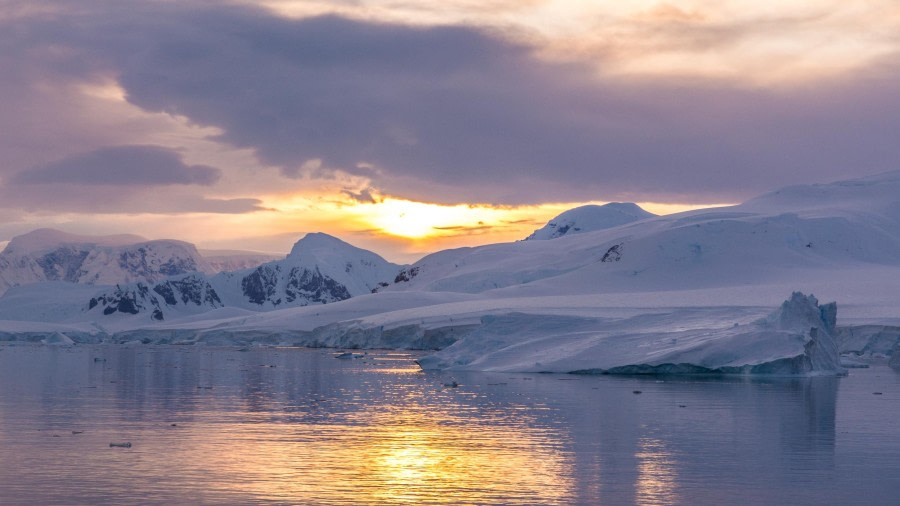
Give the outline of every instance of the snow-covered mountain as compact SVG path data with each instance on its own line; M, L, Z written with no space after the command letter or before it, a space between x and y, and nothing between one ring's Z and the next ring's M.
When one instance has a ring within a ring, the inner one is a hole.
M311 233L298 241L285 259L266 263L254 268L208 276L196 273L180 277L173 277L154 284L141 282L118 286L92 297L87 310L102 315L147 313L157 320L164 320L167 314L192 314L224 307L240 308L260 311L341 301L358 295L371 293L391 282L400 268L369 251L358 248L327 234Z
M265 253L245 251L227 250L208 250L202 249L198 251L216 272L235 271L245 269L254 268L262 264L283 258L283 255L276 255Z
M613 203L602 205L585 205L565 211L551 220L543 227L535 231L524 240L542 240L553 239L564 236L606 229L649 218L657 215L646 211L634 203Z
M401 266L389 262L373 252L356 247L325 233L310 233L298 241L284 260L267 263L251 270L223 273L216 285L228 287L227 293L240 293L243 300L252 306L275 308L284 305L302 305L332 302L372 292L393 280Z
M149 240L134 235L96 236L82 236L51 229L39 229L12 239L0 255L0 294L4 293L11 287L46 281L59 281L95 285L106 285L139 281L156 282L164 278L196 271L210 273L215 272L191 244L172 240Z
M404 270L390 290L448 291L513 296L528 294L572 294L675 290L748 285L832 275L834 271L867 266L900 267L900 171L862 180L784 189L736 206L701 210L647 219L608 229L561 237L552 241L525 241L443 251L429 255Z

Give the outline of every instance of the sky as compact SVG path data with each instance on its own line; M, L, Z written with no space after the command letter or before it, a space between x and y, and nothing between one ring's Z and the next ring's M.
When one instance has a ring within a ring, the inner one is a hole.
M520 239L563 210L588 203L632 201L657 214L738 202L783 186L852 178L900 168L900 4L892 0L671 1L489 0L408 1L404 0L254 1L0 0L0 241L43 226L84 234L136 233L147 237L188 240L202 248L239 249L284 253L306 232L323 231L402 263L434 250Z

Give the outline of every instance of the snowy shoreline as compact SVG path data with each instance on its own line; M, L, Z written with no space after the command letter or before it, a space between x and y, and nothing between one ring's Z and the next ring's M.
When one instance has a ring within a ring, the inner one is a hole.
M840 354L851 360L887 359L900 335L900 326L882 325L836 326L836 305L819 305L815 297L795 293L776 310L761 307L589 308L497 308L485 303L461 302L411 308L351 318L310 328L289 330L287 325L253 325L253 319L242 318L210 328L198 325L164 328L139 328L107 332L95 326L15 322L20 329L0 331L0 341L69 345L75 344L233 346L273 345L344 349L396 349L437 351L418 360L423 369L600 374L745 374L800 375L844 374Z

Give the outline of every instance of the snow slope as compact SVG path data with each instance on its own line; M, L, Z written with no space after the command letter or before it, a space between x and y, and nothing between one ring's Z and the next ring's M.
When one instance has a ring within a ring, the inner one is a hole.
M149 240L133 235L99 236L81 236L50 229L41 229L12 239L0 255L0 295L11 287L46 281L60 281L79 284L104 285L137 281L155 282L169 276L178 275L196 271L210 273L214 270L199 254L194 246L185 242L170 240Z
M543 227L535 231L524 240L543 240L554 239L563 236L606 229L657 216L646 211L633 203L610 203L603 205L587 205L567 210L551 220Z
M780 281L799 282L838 270L875 267L893 270L900 268L900 171L860 181L784 189L737 206L696 211L642 220L613 228L563 237L549 241L525 241L443 251L427 256L406 269L389 290L452 291L470 293L490 292L498 296L678 290L762 284Z

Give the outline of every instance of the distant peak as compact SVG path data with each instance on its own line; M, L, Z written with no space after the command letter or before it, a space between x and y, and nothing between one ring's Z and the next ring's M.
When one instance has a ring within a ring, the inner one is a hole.
M12 238L4 251L19 254L49 250L65 244L87 244L107 246L118 246L146 242L146 238L136 235L130 234L110 235L98 236L73 234L50 228L41 228Z
M634 203L613 202L603 205L587 205L574 208L566 211L549 221L545 226L531 234L526 240L546 240L574 234L595 231L614 227L656 216L646 211Z
M288 257L294 256L306 251L317 250L321 249L354 248L353 246L335 237L325 233L319 232L308 233L295 243Z

